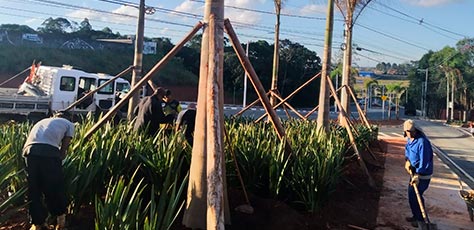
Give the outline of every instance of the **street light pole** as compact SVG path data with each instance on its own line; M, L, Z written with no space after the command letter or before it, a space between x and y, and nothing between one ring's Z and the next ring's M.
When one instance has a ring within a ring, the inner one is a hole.
M427 90L428 74L428 68L426 68L425 71L425 79L424 96L424 115L423 113L425 120L427 116Z
M247 80L248 76L246 71L244 70L245 74L244 72L244 84L243 88L244 86L243 95L243 105L242 105L244 109L246 106L247 90ZM249 48L250 41L247 42L246 51L246 55L248 58Z
M422 71L425 72L425 80L424 87L422 87L422 100L421 104L422 116L424 118L426 118L427 114L427 90L428 72L428 68L424 69L418 69L418 71Z

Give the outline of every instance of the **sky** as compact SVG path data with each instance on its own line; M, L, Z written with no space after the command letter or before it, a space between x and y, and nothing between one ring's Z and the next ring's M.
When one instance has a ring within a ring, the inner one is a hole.
M353 46L361 49L353 53L353 67L374 67L380 62L400 64L418 60L429 51L438 51L447 46L455 47L456 43L464 38L474 38L474 32L470 23L474 22L474 0L373 0L363 10L357 9L356 13L360 13L353 28ZM61 17L79 23L87 17L94 30L101 30L107 26L115 33L134 35L136 30L139 0L78 0L74 1L54 0L0 0L0 24L14 24L27 25L34 29L38 28L45 19ZM327 0L283 0L280 39L287 39L301 44L322 58L326 23ZM169 37L174 44L178 42L191 31L192 27L204 16L204 0L146 0L146 5L156 12L145 16L145 37ZM274 0L226 0L224 15L229 19L242 43L259 40L266 40L272 45L274 37L275 13ZM333 14L335 15L332 50L332 62L338 62L342 57L341 46L344 42L344 32L343 16L336 6Z

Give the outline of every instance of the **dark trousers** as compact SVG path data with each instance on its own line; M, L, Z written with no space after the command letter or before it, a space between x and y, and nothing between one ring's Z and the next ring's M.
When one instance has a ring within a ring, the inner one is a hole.
M408 193L409 203L412 213L413 217L418 221L423 221L423 219L421 211L416 195L415 191L412 185L408 185ZM422 202L424 206L424 202L423 193L427 190L430 183L430 179L426 180L424 179L420 179L417 187L418 187L419 192Z
M65 192L64 177L60 158L56 157L49 157L31 156L31 155L26 158L28 186L28 191L29 211L32 223L38 225L45 223L45 220L49 213L54 216L58 216L66 213L67 203ZM46 205L47 209L43 206L43 196Z

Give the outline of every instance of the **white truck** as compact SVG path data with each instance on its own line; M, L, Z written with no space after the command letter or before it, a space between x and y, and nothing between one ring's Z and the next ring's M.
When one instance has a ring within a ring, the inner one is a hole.
M75 69L70 66L57 67L49 66L42 66L36 67L32 66L29 75L18 89L6 88L0 88L0 114L21 115L47 115L54 111L64 109L86 94L112 78L112 76L105 74L90 73ZM126 80L122 78L118 78L112 82L69 110L75 114L83 114L99 110L105 111L111 108L119 99L120 95L127 92L130 88L130 83Z

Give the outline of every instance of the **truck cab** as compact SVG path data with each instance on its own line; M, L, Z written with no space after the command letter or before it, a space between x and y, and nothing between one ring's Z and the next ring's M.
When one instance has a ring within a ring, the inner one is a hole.
M97 101L97 106L102 110L108 110L120 100L130 89L130 83L126 80L122 78L118 78L101 89L96 93L95 97ZM102 85L113 77L109 75L101 73L95 74L98 80L98 86Z
M45 97L49 98L49 107L50 111L54 111L64 109L91 91L95 90L102 84L112 78L112 76L105 74L89 73L66 65L61 67L45 66L40 66L34 69L34 73L29 76L21 86L19 91L22 95L26 95L38 97ZM115 81L101 89L70 110L79 113L95 112L97 110L103 111L109 109L117 103L117 94L127 92L130 88L130 83L126 80L118 77Z
M50 109L53 111L64 109L77 100L92 90L97 89L97 78L91 74L80 70L74 69L70 66L57 67L47 66L41 66L37 68L35 75L31 80L30 84L38 88L46 95L50 97ZM81 112L95 111L94 97L87 99L71 110Z

